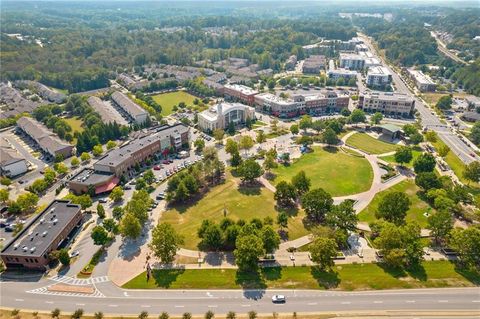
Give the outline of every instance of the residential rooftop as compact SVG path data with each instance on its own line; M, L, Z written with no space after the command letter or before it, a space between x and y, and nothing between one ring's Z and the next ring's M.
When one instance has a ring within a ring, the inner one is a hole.
M144 109L135 103L123 93L116 91L118 92L114 92L111 96L115 103L116 103L123 109L132 116L134 117L148 113L144 110Z
M237 84L225 84L224 86L225 88L233 90L238 91L245 95L254 95L258 93L258 91L249 87L243 85Z

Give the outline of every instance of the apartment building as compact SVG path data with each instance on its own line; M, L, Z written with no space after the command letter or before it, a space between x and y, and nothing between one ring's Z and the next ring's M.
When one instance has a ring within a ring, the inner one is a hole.
M285 63L285 69L288 70L293 70L295 68L297 61L297 56L295 55L291 55L287 60Z
M99 114L101 118L104 123L111 123L116 122L120 125L128 125L128 123L112 105L106 103L99 98L95 96L91 96L86 100L92 108Z
M347 81L351 79L356 79L357 75L357 71L341 68L337 68L339 69L330 69L327 74L330 79L337 80L341 78L342 78Z
M371 113L379 112L386 115L392 115L396 116L409 117L413 116L415 107L415 100L407 95L403 94L394 93L386 92L371 92L373 93L362 94L359 96L358 107L366 112Z
M7 244L3 249L0 254L1 259L8 269L18 268L22 268L42 270L47 270L50 259L49 254L59 248L73 230L81 224L82 219L81 206L74 204L67 200L54 200L39 214L16 235L14 239Z
M239 101L250 106L254 104L254 98L257 93L258 95L258 91L246 86L237 84L225 84L223 89L225 98L235 101Z
M311 55L311 56L305 59L302 68L302 72L306 74L318 74L323 69L325 69L326 64L326 60L325 56L321 55Z
M368 86L374 87L378 87L385 86L391 84L392 80L392 75L390 71L385 67L381 66L376 66L378 67L371 67L368 69L366 82Z
M423 71L412 69L414 68L408 68L407 72L412 81L414 81L418 89L422 92L434 92L436 89L436 83L427 75L422 72Z
M340 67L343 68L351 70L361 70L364 68L365 64L365 58L362 56L358 54L354 53L347 53L341 52L340 55Z
M226 129L230 123L234 123L235 127L236 127L245 123L247 119L253 120L255 117L255 110L253 107L239 103L221 102L198 114L198 125L201 130L211 132L217 129Z
M73 154L74 146L68 143L63 141L53 132L49 130L46 126L32 118L28 117L21 117L17 122L17 126L21 131L27 135L36 142L38 146L42 149L42 151L55 158L57 155L61 155L65 158L69 157Z
M124 115L128 117L131 121L137 124L142 124L146 121L148 116L148 112L134 102L124 94L120 92L115 92L110 96L115 105L123 111Z
M24 173L28 171L28 167L27 162L23 156L14 148L12 147L6 139L2 138L0 140L0 175L8 177L14 177Z

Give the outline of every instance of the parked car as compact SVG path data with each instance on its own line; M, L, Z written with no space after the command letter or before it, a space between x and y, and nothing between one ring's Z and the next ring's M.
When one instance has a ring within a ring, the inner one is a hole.
M72 252L71 251L70 256L72 258L78 256L79 256L79 251L77 250Z
M107 199L103 198L101 198L100 200L99 198L99 203L107 203Z
M159 170L162 168L158 165L156 165L152 168L155 170Z

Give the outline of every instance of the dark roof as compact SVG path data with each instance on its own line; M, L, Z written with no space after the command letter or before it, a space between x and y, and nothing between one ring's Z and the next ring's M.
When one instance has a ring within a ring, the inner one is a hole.
M480 121L480 113L476 112L464 112L461 117L468 120L473 121Z
M81 209L80 205L73 204L67 200L55 200L39 214L18 234L8 244L1 252L2 255L11 255L35 257L40 257L45 254L55 240L74 219ZM53 247L55 250L57 247Z
M386 123L388 124L385 124L379 125L379 127L392 133L396 133L397 132L402 131L402 129L396 125L390 124Z
M55 155L57 151L59 151L68 148L74 148L71 144L62 141L56 134L49 130L46 126L32 118L28 117L21 117L17 122L18 127L19 127L40 145L42 148L47 150L50 154Z
M126 125L127 121L121 116L115 108L108 104L103 102L101 99L95 96L90 96L87 100L89 104L93 109L99 113L104 123L111 123L116 122L121 125Z
M107 182L110 180L113 174L112 173L98 172L94 171L93 169L85 168L84 169L72 177L71 177L69 181L80 184L89 185L95 185Z
M112 100L118 105L125 111L131 115L133 117L135 117L139 115L147 114L147 112L141 107L128 98L127 96L120 92L114 92L111 96Z

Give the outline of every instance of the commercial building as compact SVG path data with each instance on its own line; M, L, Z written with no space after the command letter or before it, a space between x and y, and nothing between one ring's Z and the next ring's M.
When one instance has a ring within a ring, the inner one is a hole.
M311 56L305 59L302 68L302 72L308 74L318 74L323 69L325 69L326 61L326 60L325 56L321 55L311 55Z
M128 116L131 120L137 124L141 124L145 122L148 116L148 112L141 107L135 103L129 98L121 92L114 92L111 96L112 101Z
M357 71L341 68L337 69L330 69L327 74L330 79L337 80L341 78L342 78L347 81L349 81L351 79L355 79L357 76Z
M99 114L101 118L104 123L111 123L116 122L120 125L127 125L128 123L120 114L116 109L109 104L105 103L99 98L95 96L90 96L87 100L90 106Z
M83 170L71 177L68 183L69 188L72 193L79 195L85 193L93 192L96 196L97 195L111 191L114 187L118 185L120 181L119 178L112 173L102 172L98 172L92 169L84 168Z
M14 177L24 173L28 171L28 167L27 162L4 138L0 138L0 175L8 177Z
M310 95L295 94L290 98L284 99L270 93L266 93L258 94L255 98L255 103L257 110L268 113L281 118L290 118L305 114L317 115L339 111L343 108L348 107L349 101L349 96L333 91L325 90L318 94L308 94Z
M365 62L365 58L358 54L354 53L340 53L340 67L352 70L361 70L364 68Z
M359 96L358 107L366 112L372 113L379 112L386 115L393 115L397 116L410 117L413 115L415 106L415 100L407 95L403 94L394 93L378 92L371 92L373 93L362 94Z
M236 84L227 84L225 85L224 86L224 95L227 99L231 99L231 100L243 102L243 103L251 106L254 102L254 96L259 92L247 86Z
M407 69L408 74L417 87L421 92L434 92L436 89L436 84L429 76L424 74L422 71L416 70L412 68Z
M358 52L367 52L368 50L368 46L366 44L360 43L362 44L357 44L355 47L355 51Z
M461 117L462 119L470 122L476 122L480 121L480 113L476 112L466 112L461 115Z
M37 143L40 148L46 153L55 158L57 155L61 155L65 158L69 157L73 154L74 147L70 144L61 140L56 134L51 131L45 126L39 122L32 118L28 117L21 117L17 122L17 127L26 134Z
M232 121L236 127L244 123L249 118L253 120L255 116L255 110L253 107L245 105L246 104L223 102L217 104L206 110L198 114L198 125L201 130L211 132L217 129L224 129L228 127Z
M367 75L367 79L366 81L368 86L375 87L379 87L389 85L392 81L392 75L390 71L385 67L381 66L376 66L378 67L370 67L368 70Z
M14 239L7 244L0 253L1 259L7 268L25 268L42 270L46 270L50 261L49 254L61 247L64 242L75 227L81 224L82 219L81 206L74 204L67 200L54 200L39 214L16 235Z

